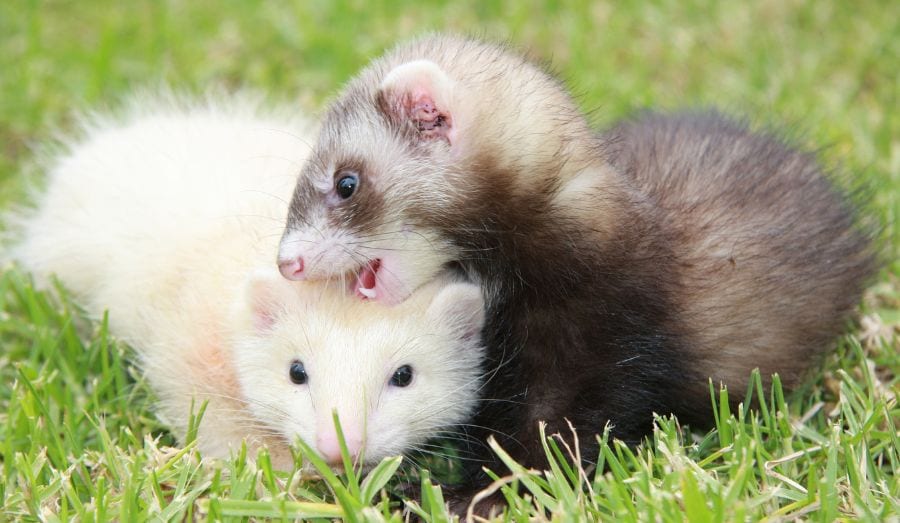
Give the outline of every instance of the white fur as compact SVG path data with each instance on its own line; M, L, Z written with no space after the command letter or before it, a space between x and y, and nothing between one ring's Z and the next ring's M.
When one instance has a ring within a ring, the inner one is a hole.
M388 225L374 232L359 234L329 223L324 214L311 216L303 228L285 230L278 251L278 260L302 259L304 263L303 278L313 280L335 278L352 281L364 263L378 259L381 263L372 297L386 305L394 305L403 301L417 288L433 278L436 272L433 268L439 268L448 261L439 251L442 243L432 231L419 231L414 225L405 225L400 219L390 220ZM404 254L413 252L414 256L408 256Z
M227 100L196 106L142 99L123 118L98 118L85 126L83 139L74 142L53 162L35 211L23 219L13 256L42 282L55 274L93 317L109 309L111 331L134 346L147 378L159 397L159 414L183 440L192 403L209 402L198 435L200 449L206 456L225 457L246 437L251 446L268 445L279 465L287 466L291 459L287 443L298 436L315 446L321 432L331 430L328 413L335 407L347 427L359 433L367 461L408 450L443 427L461 422L470 413L478 385L481 348L453 321L441 321L441 310L457 318L456 306L427 307L434 297L458 291L460 284L432 285L415 294L405 306L392 309L362 303L326 286L286 282L274 270L275 256L292 189L311 142L309 125L288 110L266 111L253 101ZM416 380L406 388L386 387L397 366L414 365ZM289 378L290 362L302 359L311 373L309 386L294 385ZM469 329L481 323L480 300L462 300L480 312L469 320Z
M344 295L338 290L307 283L294 283L306 292L290 292L281 297L281 307L274 310L275 323L267 329L248 329L240 338L234 353L240 380L252 413L286 438L299 437L310 443L336 439L332 415L338 413L346 439L360 439L366 461L373 461L414 448L439 431L464 420L472 411L480 374L481 351L472 331L480 331L483 323L483 307L479 287L465 283L450 283L439 280L421 289L400 306L390 307ZM405 364L413 367L413 380L407 387L395 387L389 383L396 370ZM305 385L292 384L288 371L293 360L303 362L309 377ZM258 282L249 293L270 295L269 285L285 286L280 276Z

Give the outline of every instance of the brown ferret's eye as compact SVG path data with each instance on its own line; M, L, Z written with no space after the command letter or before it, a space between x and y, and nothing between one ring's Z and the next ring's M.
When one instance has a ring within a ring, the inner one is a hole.
M405 387L409 385L413 378L413 371L410 365L403 365L396 370L390 381L390 385L398 387Z
M337 194L343 199L348 199L354 194L359 184L359 176L355 173L351 171L345 171L339 174L335 187Z

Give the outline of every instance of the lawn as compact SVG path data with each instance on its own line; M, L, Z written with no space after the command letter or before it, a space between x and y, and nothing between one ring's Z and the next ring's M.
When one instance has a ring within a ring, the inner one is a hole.
M730 412L717 390L717 429L707 434L683 431L674 419L660 419L652 441L635 450L610 441L603 445L599 472L568 467L563 450L548 442L548 471L530 472L511 464L525 494L511 497L510 520L552 515L561 520L674 521L900 519L900 408L897 397L900 362L900 124L897 69L900 64L900 2L834 2L770 1L538 2L534 1L406 2L219 2L145 1L125 2L12 0L0 3L0 211L18 206L41 177L34 150L71 127L79 110L113 108L132 92L167 85L184 92L248 89L316 112L356 70L398 40L429 30L449 30L508 40L551 62L599 128L643 107L717 106L760 125L782 128L803 147L818 150L823 161L849 184L866 186L865 212L881 225L885 267L867 293L849 331L797 392L752 388L762 401L759 409ZM344 516L347 520L404 519L403 509L431 521L448 518L428 474L409 470L392 480L393 460L363 481L354 474L308 482L293 472L272 471L264 455L254 464L240 456L229 462L202 463L191 445L179 449L150 411L152 395L129 363L129 351L99 324L85 320L63 292L35 292L26 275L13 267L0 269L0 519L49 520L248 519ZM397 483L413 481L421 501L407 505L387 494Z

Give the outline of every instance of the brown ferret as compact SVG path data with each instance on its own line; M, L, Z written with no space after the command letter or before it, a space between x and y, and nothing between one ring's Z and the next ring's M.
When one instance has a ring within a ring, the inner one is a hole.
M326 113L318 141L298 180L279 254L281 273L289 279L345 278L350 290L365 299L397 303L449 265L481 284L489 308L484 332L490 369L480 409L471 424L472 488L481 484L480 464L500 470L483 443L492 433L516 460L540 468L544 461L537 422L547 420L550 432L564 429L566 418L579 430L587 460L596 454L595 434L611 423L613 436L636 443L652 429L652 413L673 414L700 424L711 420L708 379L742 392L754 367L767 377L777 372L789 387L841 331L875 266L870 235L857 225L852 205L827 178L813 156L716 113L645 114L598 135L562 85L547 72L504 46L456 37L429 36L400 46L374 61L351 80Z

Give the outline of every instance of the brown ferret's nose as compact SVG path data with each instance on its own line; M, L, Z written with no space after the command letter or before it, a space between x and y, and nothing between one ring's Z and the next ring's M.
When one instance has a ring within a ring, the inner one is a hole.
M282 259L278 260L278 266L281 274L287 279L296 281L305 279L304 270L304 262L302 257L298 257L288 260L284 260Z

